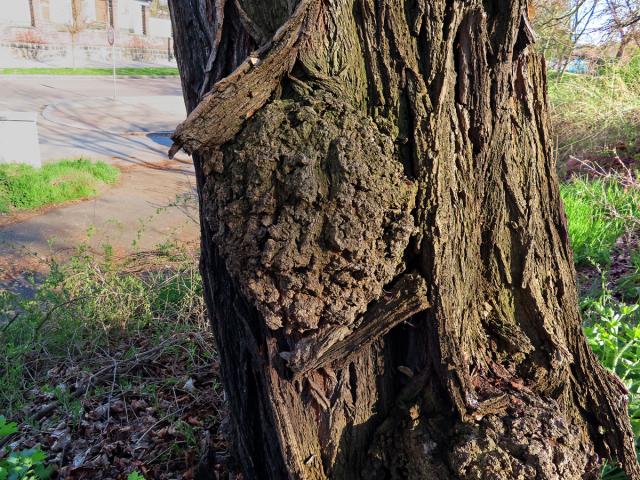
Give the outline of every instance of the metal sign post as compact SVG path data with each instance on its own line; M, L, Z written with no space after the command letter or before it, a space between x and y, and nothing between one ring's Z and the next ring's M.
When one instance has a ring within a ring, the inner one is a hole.
M117 94L117 84L116 69L115 46L115 33L114 28L110 26L107 31L107 40L111 48L113 68L113 82L114 92L113 97L115 101Z

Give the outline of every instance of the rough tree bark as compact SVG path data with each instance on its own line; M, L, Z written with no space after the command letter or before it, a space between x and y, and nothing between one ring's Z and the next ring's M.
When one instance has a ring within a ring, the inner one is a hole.
M617 458L632 479L640 478L626 412L627 394L622 383L599 366L582 333L572 259L549 136L544 61L534 51L525 0L175 0L170 3L177 56L190 117L175 130L173 153L181 147L194 155L201 206L202 268L207 303L215 332L238 454L249 479L430 479L596 479L602 458Z

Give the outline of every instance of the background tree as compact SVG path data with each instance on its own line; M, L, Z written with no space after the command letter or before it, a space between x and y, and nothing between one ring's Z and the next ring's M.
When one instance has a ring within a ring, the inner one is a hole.
M524 1L373 0L229 1L190 0L170 2L176 49L189 117L175 132L172 153L181 147L195 155L202 230L202 265L205 294L217 341L238 454L248 478L350 479L355 478L570 479L597 478L601 458L617 458L632 478L640 478L626 411L626 389L598 364L582 335L573 268L548 131L544 62L531 47L533 36Z
M536 13L532 22L540 39L537 48L551 60L551 66L562 73L580 46L587 47L597 52L603 61L608 57L619 62L624 57L630 44L635 44L637 48L640 35L640 3L636 0L553 0L549 1L531 0L530 9Z
M65 26L71 37L72 57L72 68L76 68L76 48L77 36L86 29L87 25L86 17L83 10L83 4L82 0L71 0L71 16L69 21Z
M574 54L581 43L589 44L593 36L598 36L603 32L609 17L605 3L600 0L554 0L550 1L532 0L530 4L535 16L532 22L539 37L538 49L551 61L551 67L563 74L574 57Z
M607 18L604 24L605 33L612 37L616 38L618 46L616 54L617 59L622 58L628 45L633 42L638 46L638 38L640 34L639 26L640 16L640 2L633 0L606 0L606 6Z
M539 40L537 46L540 52L548 58L553 60L558 64L562 63L562 59L570 58L572 52L574 47L571 32L571 15L573 8L569 0L555 0L549 1L535 0L530 3L530 17Z

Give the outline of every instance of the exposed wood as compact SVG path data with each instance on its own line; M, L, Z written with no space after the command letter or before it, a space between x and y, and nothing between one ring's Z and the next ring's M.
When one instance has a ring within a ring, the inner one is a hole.
M332 365L336 367L343 367L360 351L367 348L373 343L385 335L393 328L425 310L430 306L427 297L427 284L422 276L414 274L406 274L399 279L390 291L368 309L363 318L359 319L352 329L347 327L331 327L325 332L305 338L298 343L292 352L282 352L280 355L287 360L288 367L296 373L300 374Z

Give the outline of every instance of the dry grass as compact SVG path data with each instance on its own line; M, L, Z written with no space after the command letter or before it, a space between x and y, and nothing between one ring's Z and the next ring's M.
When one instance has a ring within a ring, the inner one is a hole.
M549 91L554 136L556 140L560 165L566 164L570 156L596 158L609 157L623 149L634 156L636 150L637 128L640 123L640 74L636 74L638 69L636 62L627 66L608 69L599 76L571 74L566 74L561 78L550 78Z
M19 433L2 441L16 450L25 450L39 444L48 455L48 463L55 466L62 478L124 478L132 472L141 472L147 479L192 479L200 465L213 470L213 459L226 455L226 445L219 432L223 406L222 389L217 379L218 363L211 332L205 316L194 245L165 244L156 251L139 253L124 259L96 256L82 247L70 262L61 265L51 262L48 276L34 285L34 298L27 299L4 292L0 298L0 414L21 425Z

